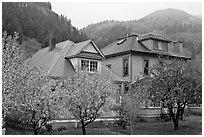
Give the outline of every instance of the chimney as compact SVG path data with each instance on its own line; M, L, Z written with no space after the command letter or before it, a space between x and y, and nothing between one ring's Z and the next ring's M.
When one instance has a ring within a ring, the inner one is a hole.
M180 46L179 45L180 49L180 53L183 53L183 44L180 40L179 44Z
M49 37L49 51L51 51L56 47L55 43L56 45L55 41L55 38L53 37L53 33L51 33Z

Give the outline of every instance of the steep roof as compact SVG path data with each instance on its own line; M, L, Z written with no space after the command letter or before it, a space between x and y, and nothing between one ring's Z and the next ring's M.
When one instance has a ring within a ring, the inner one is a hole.
M108 74L110 76L112 80L119 82L126 82L126 80L125 80L120 76L113 71L109 68L106 66L102 65L102 70Z
M29 62L30 67L36 67L44 69L48 74L48 75L56 77L64 77L73 74L74 70L74 69L70 61L64 58L67 53L72 45L75 44L71 41L67 40L68 41L61 42L55 45L57 46L51 51L49 51L49 47L45 48L40 50L31 57L33 58L29 58L26 62Z
M93 46L100 55L98 55L102 57L103 59L104 57L104 55L103 54L94 43L92 39L88 40L85 41L81 42L80 42L71 46L70 50L67 52L66 57L66 58L70 58L75 57L75 56L80 54L81 52L89 43L93 45ZM85 57L88 56L86 53ZM96 57L99 58L98 56Z
M49 51L49 47L41 49L30 58L26 60L24 64L27 65L29 62L29 67L33 68L34 67L41 68L48 73L48 75L55 77L66 77L72 75L75 71L73 66L68 57L78 56L86 58L88 58L101 59L105 57L93 42L92 44L97 51L101 53L98 54L94 53L84 52L83 49L89 43L94 41L90 40L85 41L75 44L74 42L67 40L57 44L53 50Z
M153 54L160 55L165 55L175 57L190 58L190 56L186 49L184 49L184 47L182 52L178 52L170 50L167 52L152 50L148 49L144 44L145 43L142 43L140 38L135 35L132 35L127 37L121 38L117 40L103 48L101 50L107 58L108 57L114 55L115 55L126 52L131 51L143 53ZM147 35L151 34L152 33L148 33Z
M76 44L72 45L68 52L67 51L66 57L69 57L77 54L91 41L89 40L85 40L87 41L80 42Z

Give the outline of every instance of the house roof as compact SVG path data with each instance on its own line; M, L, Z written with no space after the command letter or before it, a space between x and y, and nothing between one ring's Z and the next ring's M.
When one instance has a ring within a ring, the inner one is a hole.
M66 57L66 58L70 58L75 57L75 56L80 54L85 47L90 43L93 45L96 50L101 56L103 59L104 57L104 55L103 54L94 43L92 39L88 40L85 41L81 42L80 42L71 46L70 50L67 52Z
M116 40L116 41L101 49L101 50L104 54L105 56L114 54L128 51L138 51L143 52L147 52L151 51L142 44L136 40L137 38L136 36L132 35L133 36L126 37L123 39Z
M136 35L133 35L126 37L122 39L119 39L110 44L100 50L104 53L104 55L107 57L117 55L121 53L130 52L130 51L144 53L160 55L163 55L175 57L190 58L190 56L186 49L184 49L184 47L182 52L178 52L170 50L168 51L170 52L165 52L161 51L151 50L146 47Z
M111 78L113 80L119 82L126 82L126 80L125 80L113 71L111 69L106 66L102 65L102 70L108 74Z
M26 63L30 62L29 63L29 65L32 69L32 67L36 67L44 69L48 74L48 75L56 77L64 77L73 74L74 70L74 69L70 61L69 60L64 58L67 53L72 45L74 45L75 44L71 41L67 40L68 41L61 42L55 45L57 46L51 51L49 51L49 47L41 49L25 62Z
M171 40L166 37L159 34L154 33L150 32L151 33L147 33L139 36L139 40L142 41L149 39L154 39L168 42L171 42Z
M98 54L94 53L86 52L83 51L78 54L67 57L65 58L69 58L70 60L70 58L79 57L83 58L92 59L100 60L105 59L103 57Z
M74 55L78 54L90 41L91 40L85 40L87 41L80 42L71 46L69 50L66 55L67 58Z
M27 65L29 62L29 67L32 68L34 67L41 68L48 73L49 76L56 77L66 77L71 75L74 74L75 70L72 64L68 58L73 56L78 57L90 58L99 59L101 60L104 56L102 53L103 57L99 55L100 54L85 52L81 50L90 42L92 42L92 40L89 40L75 44L74 42L68 40L66 41L61 42L55 45L57 46L53 49L54 50L49 51L49 47L41 49L30 58L25 61L23 65ZM121 79L115 74L111 72L110 73L112 77L113 75L113 78L120 81ZM103 68L107 71L109 71L110 70Z

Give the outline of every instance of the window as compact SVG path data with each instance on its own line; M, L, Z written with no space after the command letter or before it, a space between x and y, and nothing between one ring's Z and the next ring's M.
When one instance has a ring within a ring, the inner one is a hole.
M96 61L85 60L81 60L81 68L83 71L96 72L98 67L98 62Z
M118 43L117 41L117 45L121 44L127 40L125 39L120 40Z
M107 67L111 69L111 64L109 64L105 66L107 66Z
M124 92L125 94L128 93L129 89L129 86L128 85L124 85Z
M163 61L159 61L159 66L163 67Z
M162 46L162 50L168 52L168 44L167 43L163 43Z
M87 60L81 60L81 69L84 71L89 71L89 61Z
M155 41L154 39L153 44L153 48L154 50L158 50L158 41Z
M158 42L158 49L161 50L162 50L162 43L160 42Z
M148 75L149 67L149 60L144 60L144 74L147 75Z
M122 85L121 84L119 85L118 86L117 99L116 100L117 104L121 104L122 100L121 95L122 97L121 91Z
M129 75L128 68L129 70L128 66L129 68L128 58L123 58L123 76L128 76Z
M93 72L97 71L98 65L97 61L90 61L90 71Z
M166 51L167 53L168 49L168 44L166 42L158 41L154 40L153 43L153 49L155 50L159 50Z

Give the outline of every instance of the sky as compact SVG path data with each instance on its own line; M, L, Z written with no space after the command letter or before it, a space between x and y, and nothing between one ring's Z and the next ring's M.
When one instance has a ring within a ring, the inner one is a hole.
M68 19L71 19L72 25L80 29L92 23L95 23L100 22L106 20L114 20L123 21L139 19L157 10L172 8L183 10L190 14L195 15L201 15L202 13L202 3L197 1L198 2L132 2L134 1L128 2L121 1L119 2L89 2L73 2L68 2L62 1L64 2L51 2L52 6L52 11L56 12L59 15L63 14L61 15L67 16Z

